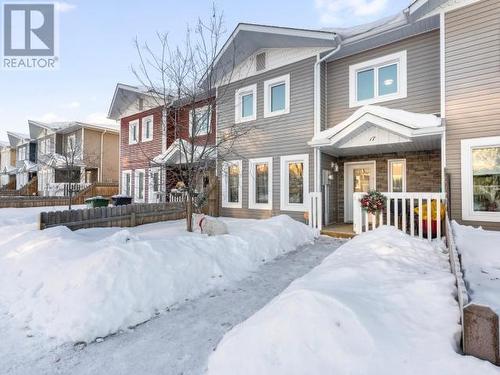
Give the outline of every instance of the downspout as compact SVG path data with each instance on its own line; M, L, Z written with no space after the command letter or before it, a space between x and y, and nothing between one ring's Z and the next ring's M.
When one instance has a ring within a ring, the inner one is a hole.
M341 39L339 35L335 33L334 39L338 43L336 48L323 57L321 58L319 53L317 56L317 60L314 66L314 135L317 135L321 130L321 64L341 50ZM314 191L319 192L321 191L321 153L319 148L315 147L314 150Z
M104 152L103 148L104 142L104 136L107 132L107 130L103 130L105 131L101 133L100 156L100 162L99 177L99 181L97 182L103 182L103 177L102 179L103 173L103 158Z

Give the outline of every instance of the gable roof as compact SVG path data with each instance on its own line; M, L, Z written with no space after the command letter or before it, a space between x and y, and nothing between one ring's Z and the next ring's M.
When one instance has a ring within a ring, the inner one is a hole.
M108 112L108 119L118 120L123 112L127 108L140 98L155 97L154 91L146 87L140 86L136 86L120 83L118 83L115 88L115 90Z
M31 140L30 135L21 133L9 131L8 130L7 135L9 139L9 142L12 147L15 147L21 143L24 143Z
M88 129L118 133L119 129L119 125L109 124L101 124L87 123L76 121L59 122L47 123L32 120L28 120L30 131L30 135L32 139L37 139L41 132L41 129L45 129L49 130L54 133L66 133L71 132L79 128L84 128Z

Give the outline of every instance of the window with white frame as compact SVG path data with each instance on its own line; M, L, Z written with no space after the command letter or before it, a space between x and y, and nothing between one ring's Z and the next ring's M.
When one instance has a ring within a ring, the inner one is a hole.
M129 170L127 171L122 171L122 194L127 196L131 196L132 195L131 186L132 186L131 171Z
M264 117L270 117L290 113L290 74L264 81Z
M153 114L142 119L142 137L141 141L145 142L147 141L151 141L153 138Z
M349 83L350 107L354 107L391 100L403 98L407 97L407 55L405 50L400 52L349 66Z
M136 170L135 171L135 182L134 180L135 188L135 193L134 198L135 202L136 202L140 203L145 201L145 170L143 169L138 169Z
M249 208L254 209L272 209L272 157L267 158L251 159L249 161Z
M388 162L388 186L389 192L406 192L406 159L389 159Z
M149 195L148 199L149 203L153 203L158 202L160 201L159 197L161 182L160 168L159 167L149 168Z
M68 136L66 142L66 152L67 154L71 154L75 153L76 149L76 134L72 134Z
M238 123L255 120L256 118L257 85L255 84L250 86L249 86L238 89L235 94L235 122Z
M293 155L281 156L281 177L280 184L281 196L280 209L286 211L307 211L307 197L309 190L309 154L302 154L300 155Z
M461 167L462 189L462 220L469 220L500 222L500 136L482 138L466 139L461 141Z
M222 206L229 208L242 208L242 160L237 160L235 161L231 161L223 162L222 169L222 191L223 199Z
M210 131L211 125L211 106L206 106L202 107L196 108L190 111L189 120L189 137L197 136L207 135Z
M139 120L135 120L130 122L129 123L129 144L134 144L138 143L139 139Z

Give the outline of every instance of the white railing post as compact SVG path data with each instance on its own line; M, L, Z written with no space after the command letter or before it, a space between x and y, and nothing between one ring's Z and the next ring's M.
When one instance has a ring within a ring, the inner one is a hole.
M363 229L363 225L362 210L360 201L361 197L361 193L354 193L353 196L353 229L356 234L358 234L362 233Z
M322 196L321 192L311 192L308 199L309 203L308 213L309 217L309 226L313 228L321 230L322 228L322 202L321 198Z

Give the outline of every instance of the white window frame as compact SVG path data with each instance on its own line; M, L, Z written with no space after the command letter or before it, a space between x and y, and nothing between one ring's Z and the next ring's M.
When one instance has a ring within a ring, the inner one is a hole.
M208 113L209 117L208 122L208 128L206 132L199 132L198 130L197 134L193 134L193 111L207 112L208 111L210 106L206 105L207 106L198 107L190 110L189 113L189 136L191 137L195 137L207 135L211 132L212 110Z
M129 135L129 145L133 144L137 144L139 141L139 120L132 120L134 121L130 121L128 125ZM135 135L136 133L136 139L134 140L132 136L133 133L132 130L133 127L137 128L136 129Z
M125 195L127 194L126 189L126 175L129 175L130 179L130 190L129 188L130 195L128 196L133 196L133 192L132 187L133 186L132 181L132 171L130 170L123 170L122 173L122 185L121 192L124 196Z
M227 208L242 208L242 179L243 173L242 164L242 160L234 160L232 161L224 161L222 164L222 174L221 178L222 190L222 207ZM228 202L228 168L232 165L238 165L240 173L239 179L238 202Z
M407 174L406 163L406 159L402 158L400 159L389 159L388 162L388 190L389 192L393 192L393 188L392 169L392 164L398 163L402 163L402 174L403 178L402 185L403 192L407 192Z
M144 142L152 141L153 139L154 120L154 116L152 115L148 116L147 116L142 119L142 136L141 141ZM146 137L146 123L151 120L150 136L148 137Z
M250 209L255 209L272 210L272 197L273 193L272 189L273 183L272 184L273 170L273 157L266 157L264 158L249 159L248 168L248 195L249 193L248 201L248 205ZM256 189L256 181L255 168L257 164L263 164L267 162L268 168L268 203L256 203L255 195Z
M461 140L461 176L462 204L462 220L475 221L496 222L500 222L500 212L488 212L474 211L473 188L472 154L473 148L496 147L500 147L500 136L495 136L493 137L488 137L468 139Z
M351 108L376 103L405 98L407 97L407 50L402 51L370 60L355 64L349 66L349 105ZM380 95L378 93L378 73L379 69L393 64L397 64L398 76L398 91L392 94ZM374 69L374 98L358 101L357 96L357 81L358 73L370 69Z
M280 183L280 209L283 211L297 211L301 212L309 210L308 209L309 181L309 154L298 154L296 155L288 155L280 157L281 174ZM303 172L304 176L303 191L303 204L289 203L288 201L289 193L288 164L292 162L303 162L304 166Z
M139 203L144 203L145 201L146 195L145 197L146 189L146 183L145 178L146 180L146 174L145 169L136 169L134 172L134 202ZM141 200L139 197L139 173L143 173L144 178L143 183L143 196Z
M160 201L160 200L157 193L161 192L161 181L162 179L160 167L153 167L148 169L148 202L151 203L156 203ZM153 174L156 174L154 173L158 173L158 191L154 191L154 183Z
M235 95L235 123L241 123L256 120L257 116L256 114L257 110L257 84L252 85L248 86L236 90ZM242 115L242 97L250 94L254 95L253 96L253 106L252 115L244 117Z
M277 116L290 113L290 74L289 74L271 79L264 82L264 118L270 117ZM285 85L285 108L282 110L271 112L271 88L282 83L286 84Z

